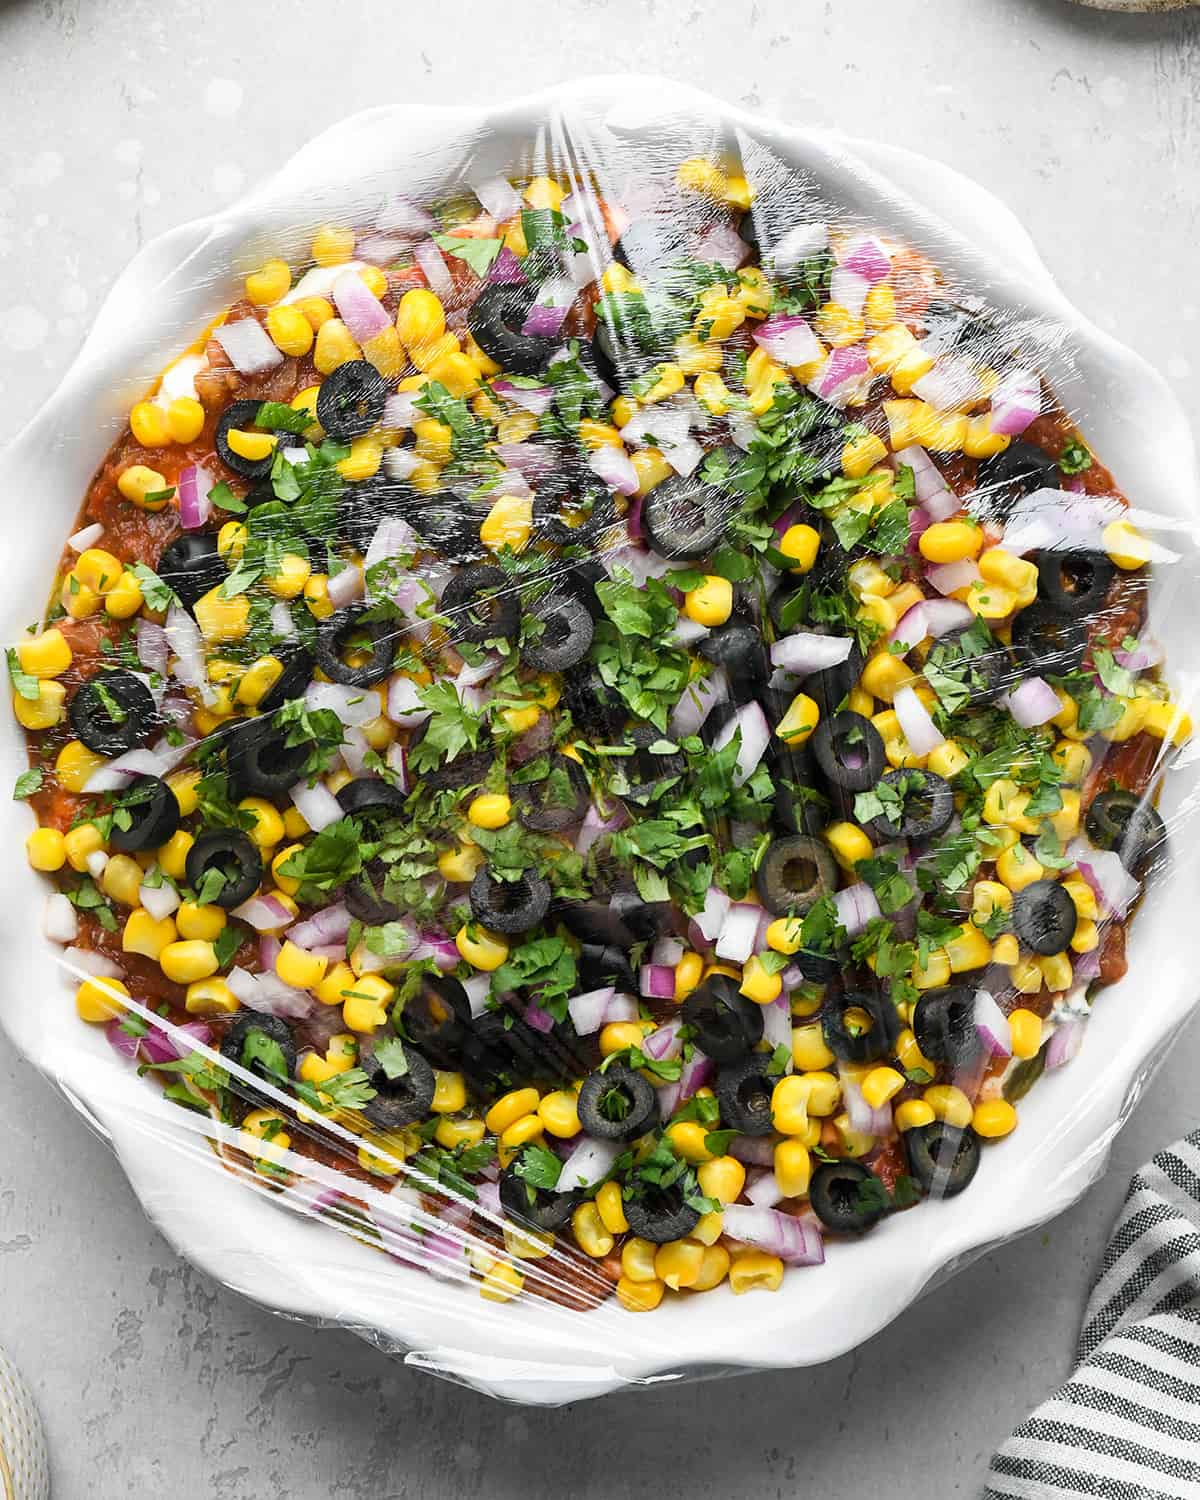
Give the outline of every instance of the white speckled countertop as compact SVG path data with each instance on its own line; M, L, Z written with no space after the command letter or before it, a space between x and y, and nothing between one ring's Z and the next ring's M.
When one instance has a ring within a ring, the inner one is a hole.
M724 0L542 0L432 8L343 0L327 8L306 0L215 0L187 8L140 1L0 0L0 441L17 428L62 374L113 276L147 237L224 201L278 164L309 134L355 109L400 98L447 102L476 91L495 99L580 71L672 72L759 109L909 144L978 177L1019 212L1066 290L1087 313L1165 370L1186 404L1199 394L1197 255L1200 208L1200 16L1112 16L1052 0ZM1067 1369L1085 1288L1131 1170L1158 1145L1194 1125L1200 1035L1194 1028L1174 1052L1117 1144L1107 1178L1052 1227L989 1255L856 1353L820 1370L642 1392L551 1414L506 1408L389 1362L353 1337L278 1321L190 1270L146 1223L108 1152L60 1097L0 1044L0 1337L38 1394L49 1430L57 1500L170 1493L234 1500L441 1500L466 1495L531 1499L565 1487L579 1500L621 1489L635 1496L795 1495L925 1497L977 1493L990 1450Z

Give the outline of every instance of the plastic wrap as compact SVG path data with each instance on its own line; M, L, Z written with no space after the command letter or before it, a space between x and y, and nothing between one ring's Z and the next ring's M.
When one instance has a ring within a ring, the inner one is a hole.
M350 1327L413 1364L517 1400L566 1401L624 1384L829 1358L867 1337L941 1274L1077 1197L1191 1002L1194 459L1185 424L1158 380L1062 301L1017 225L979 189L896 149L853 145L759 121L663 82L584 84L493 113L377 110L321 138L243 207L153 245L122 279L73 375L6 460L20 490L48 513L10 539L21 577L6 606L16 788L13 828L40 874L13 872L5 1028L111 1139L145 1207L185 1255L279 1312Z

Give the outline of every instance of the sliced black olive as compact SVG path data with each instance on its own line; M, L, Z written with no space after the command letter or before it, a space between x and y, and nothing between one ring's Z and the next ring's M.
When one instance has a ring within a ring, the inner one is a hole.
M230 911L255 894L262 878L263 864L261 853L246 833L236 829L220 828L202 832L193 843L186 856L185 871L187 881L194 891L200 891L209 872L219 869L224 881L214 893L205 892L204 899Z
M975 1024L975 992L967 985L953 985L923 992L914 1009L912 1023L914 1036L923 1055L935 1062L957 1066L969 1062L978 1052L979 1040Z
M752 624L737 622L718 628L696 644L699 653L711 662L724 668L729 682L731 698L735 704L743 704L758 697L766 686L771 673L768 651L760 631Z
M278 1075L269 1069L262 1055L245 1057L247 1042L255 1035L278 1046L282 1054L284 1078L294 1076L297 1060L297 1051L290 1027L282 1018L263 1013L239 1015L224 1034L220 1044L220 1053L229 1062L269 1082L278 1083ZM247 1085L235 1074L232 1078L232 1087L235 1093L247 1092Z
M605 896L589 900L566 904L560 913L561 920L571 934L585 943L604 948L613 948L627 952L639 939L625 920L625 908L614 908L612 901Z
M145 741L158 725L159 719L153 696L144 682L132 672L121 670L100 673L81 684L72 696L68 708L68 718L72 732L88 749L106 757L116 757Z
M844 709L829 718L822 718L812 735L809 743L821 772L832 787L854 792L866 790L878 781L885 763L884 744L876 728L865 716Z
M349 880L342 891L342 898L352 917L370 926L381 926L388 922L400 920L406 913L402 906L387 899L383 894L387 866L380 860L372 860L360 873Z
M543 480L536 491L533 508L533 517L538 538L558 546L594 544L618 520L613 495L602 482L590 475L577 477L559 473Z
M1085 828L1092 843L1098 848L1117 851L1124 867L1135 875L1141 875L1151 862L1165 853L1167 842L1166 826L1161 816L1149 802L1128 791L1113 790L1097 794L1088 810L1085 820Z
M548 912L551 892L549 884L544 878L526 870L515 880L494 880L486 864L476 874L471 884L469 896L473 915L484 926L496 932L509 935L523 933L537 926Z
M227 441L230 430L257 431L256 421L262 402L255 400L240 400L232 403L223 411L216 425L214 443L217 454L226 467L239 476L252 481L264 479L270 474L274 459L274 449L261 459L248 459L234 452Z
M512 786L518 820L524 827L540 832L557 832L581 823L590 802L590 791L588 781L581 765L569 757L557 756L552 759L550 774L541 780Z
M593 639L594 621L583 600L573 594L557 594L539 600L531 609L531 616L542 621L543 628L540 634L522 645L521 657L524 664L536 670L546 672L560 672L576 665L586 656Z
M431 497L419 495L408 486L391 481L380 473L368 479L344 484L338 499L336 530L337 539L365 554L381 521L390 516L401 516L412 524L411 512Z
M864 657L855 644L851 644L850 652L842 662L809 674L803 680L803 691L817 702L822 717L828 718L837 712L845 701L861 675L864 665ZM819 630L812 633L828 633Z
M720 1067L715 1088L723 1125L742 1134L761 1136L770 1134L773 1128L772 1097L775 1080L766 1072L770 1057L764 1053L755 1053L743 1059Z
M840 955L823 953L801 948L791 955L791 963L799 968L805 979L817 984L825 984L832 980L844 967L844 960Z
M978 1168L980 1157L979 1138L971 1127L957 1128L941 1120L907 1131L905 1136L910 1172L917 1182L930 1196L946 1198L957 1196L970 1184Z
M756 875L756 888L764 907L774 915L805 914L821 896L837 889L836 863L826 845L807 835L797 834L773 840L763 855Z
M629 709L617 691L605 684L596 670L582 665L563 674L561 706L570 713L573 724L583 735L599 743L614 743L629 717Z
M634 754L621 760L621 769L629 786L628 796L636 801L643 802L660 795L669 785L685 775L687 768L685 757L680 753L670 750L656 751L653 746L663 743L672 744L652 723L635 723L629 727L624 740L634 746Z
M522 334L521 330L536 300L536 288L528 282L518 283L496 283L485 286L467 314L468 328L481 349L510 375L531 376L541 372L548 357L558 345L555 340Z
M608 581L608 574L600 563L592 559L575 559L562 562L555 568L554 584L559 590L569 592L580 598L596 623L606 618L605 610L596 592L596 584Z
M1012 684L1014 668L1012 659L1005 647L988 632L984 649L980 650L980 635L985 628L978 620L971 625L950 631L933 643L926 662L932 681L936 671L948 675L966 691L970 704L982 704L992 702Z
M122 796L120 806L115 813L110 838L111 846L121 852L131 853L152 848L158 848L170 839L179 827L180 817L179 803L169 785L159 777L147 776L139 779L131 790Z
M311 747L305 743L288 746L289 731L276 726L269 718L259 718L243 724L229 741L226 754L226 767L238 795L282 800L301 777Z
M531 1186L519 1172L521 1156L500 1172L500 1198L503 1209L512 1217L524 1221L543 1233L553 1233L567 1226L575 1209L584 1198L582 1189L562 1192Z
M366 360L352 360L340 365L323 379L318 389L316 408L317 420L330 438L341 441L365 434L382 419L388 392L388 386L375 367Z
M650 1184L623 1204L631 1233L654 1244L664 1244L689 1235L699 1222L700 1213L685 1202L682 1184L676 1183L666 1189Z
M809 1193L811 1207L824 1226L834 1233L859 1235L872 1228L886 1212L887 1197L878 1178L862 1163L852 1160L821 1162L812 1175Z
M736 491L705 482L698 469L693 475L675 475L659 483L643 498L641 514L642 528L650 549L661 557L695 561L705 558L718 548L723 540L731 517L738 510L739 500ZM735 461L742 459L739 450L731 449Z
M345 783L336 794L339 803L346 815L376 815L403 811L407 795L382 777L362 776Z
M763 1037L763 1009L740 993L737 981L726 975L712 974L687 998L680 1009L680 1019L693 1030L696 1046L707 1056L719 1064L734 1063L746 1056Z
M1032 883L1014 894L1012 912L1012 928L1020 941L1034 952L1043 955L1059 954L1067 948L1076 927L1077 912L1069 893L1060 883L1049 879L1041 879Z
M459 1045L457 1066L475 1090L485 1096L494 1096L495 1090L509 1080L512 1058L506 1042L505 1016L497 1011L487 1011L472 1019Z
M1060 489L1062 477L1056 460L1032 444L1018 439L1001 453L980 462L977 470L975 494L972 499L972 508L979 519L1007 520L1014 508L1021 499L1043 488ZM977 501L983 501L982 509L978 508Z
M1098 613L1102 609L1115 573L1115 566L1104 553L1086 551L1074 552L1041 552L1037 559L1039 577L1038 596L1052 609L1066 615L1085 617Z
M637 980L627 953L614 944L582 943L577 961L577 970L580 990L584 993L604 988L611 984L621 993L632 994L637 992Z
M287 702L303 695L311 678L314 661L312 654L306 647L298 643L280 643L273 648L273 653L283 664L283 671L257 705L261 714L271 714Z
M767 763L774 787L773 810L776 823L789 832L816 835L829 823L829 801L817 787L818 778L814 761L807 746L788 747L774 736L767 752Z
M827 1047L841 1060L856 1063L873 1061L885 1055L895 1043L900 1031L900 1019L894 1003L881 989L869 990L849 989L826 998L821 1011L822 1034Z
M471 1025L470 1001L462 984L452 976L440 974L423 974L420 979L418 989L405 1000L400 1016L400 1024L406 1037L437 1068L454 1068L459 1048Z
M632 1140L657 1125L660 1117L659 1102L653 1086L638 1073L619 1064L588 1075L580 1089L577 1102L578 1114L584 1133L595 1138L615 1140Z
M463 568L449 580L442 595L440 611L449 618L455 637L477 644L493 639L515 640L519 632L521 609L519 595L505 572L495 565L473 564Z
M474 751L460 750L457 755L433 769L413 769L414 776L421 781L426 790L437 791L478 785L485 779L494 762L494 750L483 744ZM411 732L409 740L409 765L413 765L413 754L424 741L430 720L425 720Z
M474 563L487 552L480 540L480 528L487 514L487 507L446 490L432 495L418 496L418 503L405 516L422 542L448 562L459 564Z
M981 315L985 310L983 304L971 300L963 305L946 300L938 299L929 303L923 316L926 339L930 341L930 349L946 350L980 337L987 325Z
M331 681L353 687L368 688L381 681L390 673L395 653L396 628L387 620L362 618L366 612L364 606L339 611L324 621L318 628L315 645L316 664ZM366 658L352 665L344 659L351 654Z
M396 1078L389 1078L382 1065L372 1056L363 1060L361 1065L376 1092L374 1097L361 1107L361 1114L380 1130L398 1130L422 1120L428 1113L433 1100L436 1083L432 1066L415 1048L404 1048L407 1070Z
M878 785L887 788L899 798L898 805L887 796L883 797L885 811L871 820L867 826L883 841L899 838L913 840L927 839L944 830L952 820L955 810L953 791L946 779L922 769L911 768L894 771L884 775Z
M221 584L227 576L227 569L217 550L216 538L207 532L180 535L164 548L156 565L157 574L174 592L186 608L193 609L199 599Z

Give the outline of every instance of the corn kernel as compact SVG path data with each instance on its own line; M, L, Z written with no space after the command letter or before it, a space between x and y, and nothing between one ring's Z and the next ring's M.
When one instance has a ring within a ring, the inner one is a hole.
M276 258L267 261L259 270L248 275L245 279L245 293L248 300L256 306L266 306L279 301L290 289L292 280L290 268L284 260Z
M963 1091L955 1086L938 1084L926 1088L923 1093L923 1100L933 1112L936 1119L942 1120L957 1128L963 1128L971 1123L972 1113L971 1101Z
M184 940L171 943L164 947L159 956L159 963L166 977L178 983L186 984L208 978L217 972L219 965L212 943L201 940Z
M1010 1103L1003 1099L992 1099L980 1103L975 1107L971 1121L972 1127L977 1135L986 1138L1000 1138L1010 1133L1016 1127L1017 1119L1016 1111Z
M903 1102L894 1109L893 1118L896 1129L902 1132L913 1129L918 1129L932 1123L936 1118L933 1109L923 1100L910 1099Z
M820 715L819 707L812 698L803 693L799 693L795 697L776 727L775 734L789 744L794 745L802 744L808 740L816 728Z
M622 1234L628 1231L629 1226L623 1207L623 1199L620 1184L615 1181L608 1181L600 1188L595 1199L597 1210L606 1230L613 1235Z
M737 1296L756 1289L777 1291L782 1282L784 1266L780 1258L761 1251L739 1251L733 1256L728 1276L731 1289Z
M112 978L96 978L86 980L78 987L75 999L77 1013L81 1019L92 1024L103 1024L123 1014L127 1008L121 1001L129 998L128 988L121 980Z
M684 613L688 618L701 625L715 627L725 623L731 615L733 606L733 589L730 581L718 575L706 575L699 586L685 595Z

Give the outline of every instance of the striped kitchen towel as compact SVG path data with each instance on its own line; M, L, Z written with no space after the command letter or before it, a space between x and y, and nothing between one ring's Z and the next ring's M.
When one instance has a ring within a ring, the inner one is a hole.
M992 1460L986 1498L994 1500L1200 1500L1200 1130L1162 1151L1134 1176L1084 1315L1075 1374L1016 1429Z

